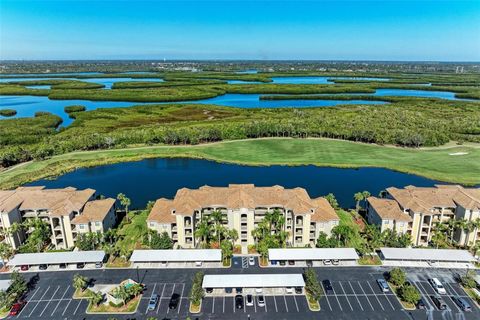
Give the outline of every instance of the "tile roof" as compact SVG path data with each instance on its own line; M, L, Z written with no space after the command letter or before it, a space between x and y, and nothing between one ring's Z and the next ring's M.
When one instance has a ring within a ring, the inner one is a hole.
M96 200L87 202L81 214L75 217L72 221L73 224L92 222L103 221L111 209L115 204L116 200L112 198L108 198L106 199Z
M22 210L48 210L51 216L56 216L67 215L74 211L81 211L84 206L91 197L96 193L94 189L76 190L75 188L69 187L62 189L44 189L44 187L20 187L14 190L4 191L0 191L0 211L9 212L18 206Z
M382 199L374 197L368 197L367 200L370 205L377 213L382 219L409 222L413 220L408 214L403 212L398 204L395 200L386 199Z
M163 222L168 223L175 222L174 214L187 215L191 215L194 211L209 207L224 207L230 209L235 209L242 208L253 209L261 207L283 207L287 209L292 210L297 214L312 214L312 218L316 221L325 221L339 218L334 210L324 198L311 199L306 190L302 188L286 189L280 186L264 187L256 187L252 184L231 184L227 187L216 187L204 186L197 189L189 189L185 188L178 190L174 199L170 200L164 198L157 200L147 220Z
M403 189L394 188L396 187L387 188L388 193L404 208L413 210L415 212L427 213L435 207L454 208L460 205L466 209L479 210L480 208L480 188L467 188L457 185L437 185L434 187L420 187L408 186Z

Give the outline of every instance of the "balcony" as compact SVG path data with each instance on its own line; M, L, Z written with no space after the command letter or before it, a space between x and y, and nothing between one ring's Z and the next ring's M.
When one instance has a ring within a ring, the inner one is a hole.
M175 226L173 227L172 228L172 232L177 232L177 227Z
M173 235L172 233L172 239L174 240L178 240L178 234L174 233Z
M247 231L248 229L246 225L242 225L241 227L241 231Z
M188 237L192 237L193 235L193 233L191 232L185 232L185 236Z

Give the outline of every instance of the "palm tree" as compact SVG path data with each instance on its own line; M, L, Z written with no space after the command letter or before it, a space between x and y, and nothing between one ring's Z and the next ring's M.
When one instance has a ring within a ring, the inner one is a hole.
M354 194L354 199L356 202L356 211L358 212L360 209L360 203L363 199L364 201L364 196L362 192L358 192Z
M370 192L368 191L364 191L362 192L363 196L363 201L365 202L364 204L366 208L366 202L367 198L371 196Z
M465 219L457 219L455 225L456 229L460 230L462 235L467 229L468 227L468 221Z
M475 230L475 225L474 221L466 221L463 231L465 232L464 247L468 247L468 240L470 236L471 232Z
M79 289L81 289L82 293L84 291L87 285L87 278L82 276L79 274L75 274L73 280L73 287L78 290Z
M238 240L239 236L238 231L236 229L232 229L227 231L227 235L228 239L232 241L232 245L234 246L236 241Z
M103 294L100 292L92 292L89 299L90 299L91 303L97 306L103 301Z
M121 205L124 206L125 210L126 218L127 216L127 221L129 221L128 214L128 209L131 203L131 201L125 194L121 193L120 192L117 196L117 200L119 200Z
M5 242L0 242L0 257L2 261L2 268L5 264L5 260L9 258L13 253L13 249L10 244L9 244Z
M215 234L218 240L218 244L220 245L221 241L221 233L222 229L221 226L223 222L224 218L224 214L219 210L214 210L210 215L210 220L214 223L215 229Z
M208 236L209 236L211 232L211 228L208 222L205 218L202 218L202 219L198 225L197 226L195 231L195 235L196 237L201 239L201 243L203 244L207 244L208 242Z
M124 285L120 285L115 289L114 294L115 297L122 300L124 307L126 303L126 301L130 298L131 294L128 291Z
M20 234L19 234L23 229L23 225L17 222L13 222L15 223L12 223L11 228L10 227L12 233L15 233L17 237L18 243L21 244Z
M477 240L478 231L480 228L480 218L476 218L476 219L472 221L472 224L474 228L474 236L472 246L475 245L475 244Z

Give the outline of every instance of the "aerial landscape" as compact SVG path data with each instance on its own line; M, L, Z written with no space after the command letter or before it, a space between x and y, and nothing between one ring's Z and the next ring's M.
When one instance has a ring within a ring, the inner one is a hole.
M0 10L0 319L380 319L480 319L480 3L476 1L226 1L66 1L2 1Z

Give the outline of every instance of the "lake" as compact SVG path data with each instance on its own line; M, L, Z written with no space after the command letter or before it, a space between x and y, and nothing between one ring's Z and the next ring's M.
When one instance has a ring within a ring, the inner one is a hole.
M274 81L268 83L279 84L334 84L334 81L329 81L329 79L334 79L357 80L380 81L388 81L391 79L385 78L359 77L335 77L313 76L301 76L297 77L293 76L287 77L270 77ZM253 84L264 83L262 82L253 81L235 80L229 80L228 83L231 84Z
M310 166L248 166L220 163L212 161L182 158L172 159L157 158L139 161L100 166L91 168L83 168L61 176L53 180L39 180L28 185L43 185L49 188L60 188L71 186L81 189L88 188L96 189L98 193L110 197L115 197L119 193L125 193L132 201L132 208L143 208L149 200L155 200L162 197L173 198L177 190L184 187L191 188L197 188L204 185L217 186L226 186L231 183L252 183L258 186L280 185L288 188L301 187L306 189L311 197L323 196L329 193L334 193L342 207L354 207L353 193L366 190L376 196L381 191L390 186L403 187L408 185L423 186L432 186L440 182L417 176L380 168L368 168L350 169Z
M71 78L0 78L0 83L3 83L17 81L27 81L50 80L75 80L93 83L101 84L105 86L104 90L105 89L111 89L114 83L119 82L162 82L165 80L158 78L139 78L121 77L116 78L87 78L83 79Z

